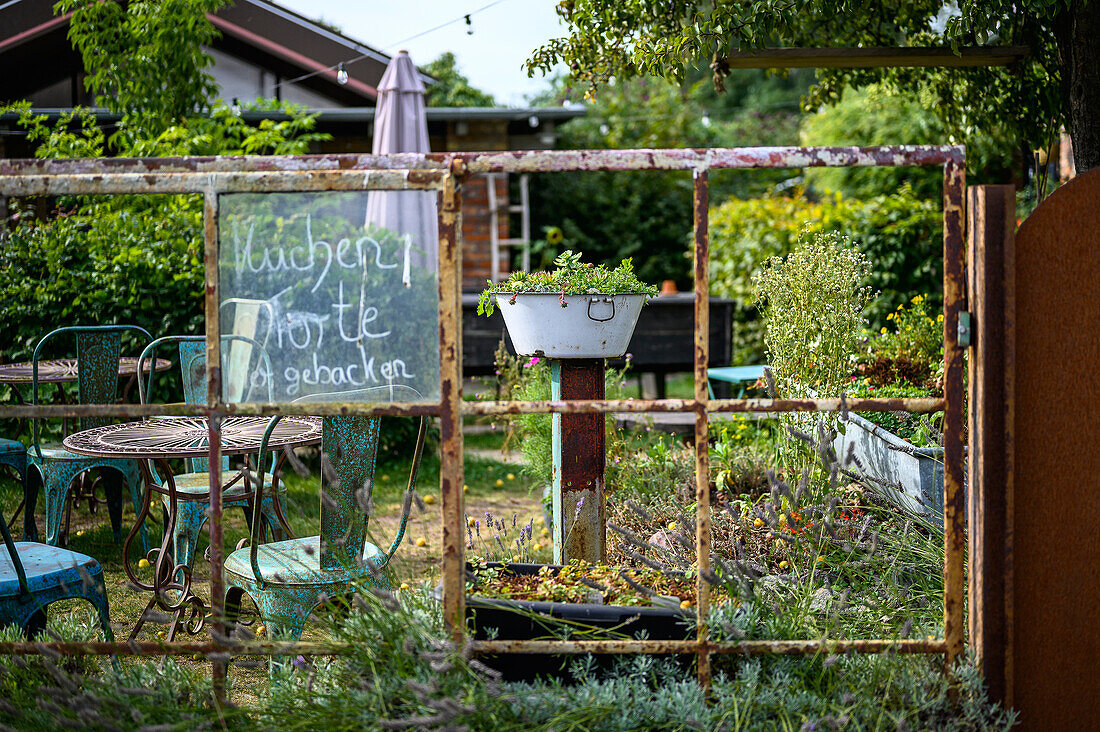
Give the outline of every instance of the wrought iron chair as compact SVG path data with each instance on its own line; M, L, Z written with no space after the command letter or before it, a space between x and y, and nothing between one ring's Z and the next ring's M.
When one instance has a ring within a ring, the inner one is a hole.
M105 472L108 511L116 543L121 542L121 517L122 511L120 478L126 482L136 513L140 511L142 490L137 462L127 459L89 457L69 452L59 445L41 444L40 439L40 420L35 418L32 422L32 444L28 451L29 473L25 491L25 538L36 539L37 533L33 520L40 483L46 495L47 543L56 547L62 539L62 524L72 484L76 477L88 470L101 469ZM38 364L45 345L63 336L74 336L76 341L78 378L78 399L80 404L110 404L116 400L118 394L121 335L128 331L148 343L152 338L148 331L133 325L112 326L73 326L56 329L39 340L33 355L32 404L39 404ZM113 417L81 417L81 429L88 429L112 423ZM141 528L142 549L149 550L145 526Z
M111 643L114 639L109 620L109 606L103 583L101 565L94 558L72 551L34 542L13 542L6 523L0 514L0 530L7 551L0 555L0 624L15 624L30 638L44 631L46 622L46 607L55 601L76 598L85 599L96 608L105 639Z
M208 460L200 458L185 461L185 473L173 476L177 499L177 509L173 529L173 560L176 565L192 566L202 528L207 520L210 494ZM156 348L174 343L178 345L184 400L186 404L201 404L206 402L206 345L204 336L168 336L153 340L138 358L138 364L155 363ZM258 364L263 364L270 375L271 366L266 352L258 341L240 335L226 335L221 338L225 344L225 362L235 365L222 371L230 376L227 391L239 400L251 401L250 375ZM230 471L229 459L224 457L221 466L223 475L222 490L223 508L241 507L244 511L246 520L251 522L253 491L247 480L248 466L234 472ZM281 499L285 492L277 482L269 481L265 486L268 493L261 501L260 514L264 526L276 540L287 538L289 530L281 506ZM150 369L146 383L139 383L139 396L143 405L151 400L154 372ZM162 493L163 510L168 513L171 503L165 478ZM271 383L267 380L266 401L273 401ZM246 348L250 357L241 361L238 355ZM155 475L155 469L150 465L150 474Z
M270 636L298 640L310 612L328 601L347 596L356 590L374 587L393 588L392 573L388 566L404 535L423 448L426 423L421 417L398 533L387 551L367 541L368 508L373 482L380 418L367 416L327 416L323 418L322 459L322 482L319 535L262 544L256 531L252 533L251 547L236 550L225 561L227 632L232 632L245 593L253 600ZM378 387L341 393L316 395L295 401L348 401L377 395L384 391L391 395L401 390L419 396L409 387ZM279 420L278 415L268 428L268 435ZM259 519L258 511L254 516L253 527ZM257 486L258 496L264 488ZM257 480L262 485L262 473Z

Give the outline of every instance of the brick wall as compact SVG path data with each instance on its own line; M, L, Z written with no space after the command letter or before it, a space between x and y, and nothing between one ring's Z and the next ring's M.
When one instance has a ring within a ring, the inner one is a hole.
M491 222L488 187L491 180L482 174L468 178L462 189L462 201L463 269L462 286L464 291L480 291L484 287L492 272L490 226ZM503 176L496 176L495 181L498 206L508 205L508 180ZM498 217L498 238L503 239L509 236L509 216L502 211ZM502 248L500 266L501 278L507 277L509 271L508 248Z

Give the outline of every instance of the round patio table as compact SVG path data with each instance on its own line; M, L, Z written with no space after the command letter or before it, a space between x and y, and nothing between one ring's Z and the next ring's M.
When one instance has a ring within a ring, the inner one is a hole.
M191 615L185 626L189 634L200 633L208 613L206 603L191 589L191 569L175 565L171 555L171 544L177 508L177 497L174 477L167 461L172 458L208 457L210 450L210 431L207 419L200 417L159 416L143 421L109 425L73 433L63 440L64 447L75 453L98 457L132 458L138 461L144 487L141 509L123 546L123 565L130 582L136 587L153 593L130 636L135 638L155 606L172 616L167 639L173 638L185 614ZM152 583L141 580L131 565L129 549L148 515L153 492L168 495L170 506L161 544L148 552L154 567ZM244 455L258 452L271 418L256 416L231 416L222 419L220 448L223 455ZM267 447L273 449L318 444L322 438L322 420L317 416L284 416L271 432ZM222 490L246 477L243 470L236 478L222 486ZM166 475L167 489L157 475Z
M38 383L60 383L76 381L78 377L78 361L73 358L39 360L38 365ZM33 383L33 362L14 362L16 363L0 364L0 382L12 385ZM137 370L137 357L121 357L119 367L119 377L136 375ZM157 359L155 368L158 372L171 368L171 362L166 359ZM148 366L142 370L148 374Z

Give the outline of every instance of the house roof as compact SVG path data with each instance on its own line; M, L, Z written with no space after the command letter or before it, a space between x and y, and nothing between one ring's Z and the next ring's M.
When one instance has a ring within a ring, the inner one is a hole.
M377 98L377 85L390 59L389 55L269 0L237 0L208 17L222 36L211 45L214 49L256 65L286 80L302 78L296 84L347 106L373 106ZM68 15L53 16L53 0L0 0L0 68L19 69L18 74L5 74L0 77L0 99L21 99L82 72L81 59L68 40ZM349 77L346 84L338 84L336 66L343 61ZM423 81L429 85L433 78L421 72ZM88 102L87 98L73 98L73 104Z

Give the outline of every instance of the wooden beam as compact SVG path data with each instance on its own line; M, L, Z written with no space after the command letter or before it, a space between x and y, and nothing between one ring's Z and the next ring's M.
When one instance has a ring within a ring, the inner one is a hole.
M889 47L773 48L751 51L734 52L725 59L730 69L787 68L875 68L898 67L966 67L1010 65L1028 56L1028 49L1023 46L1004 47L974 47L962 48L956 53L949 48L931 47Z

